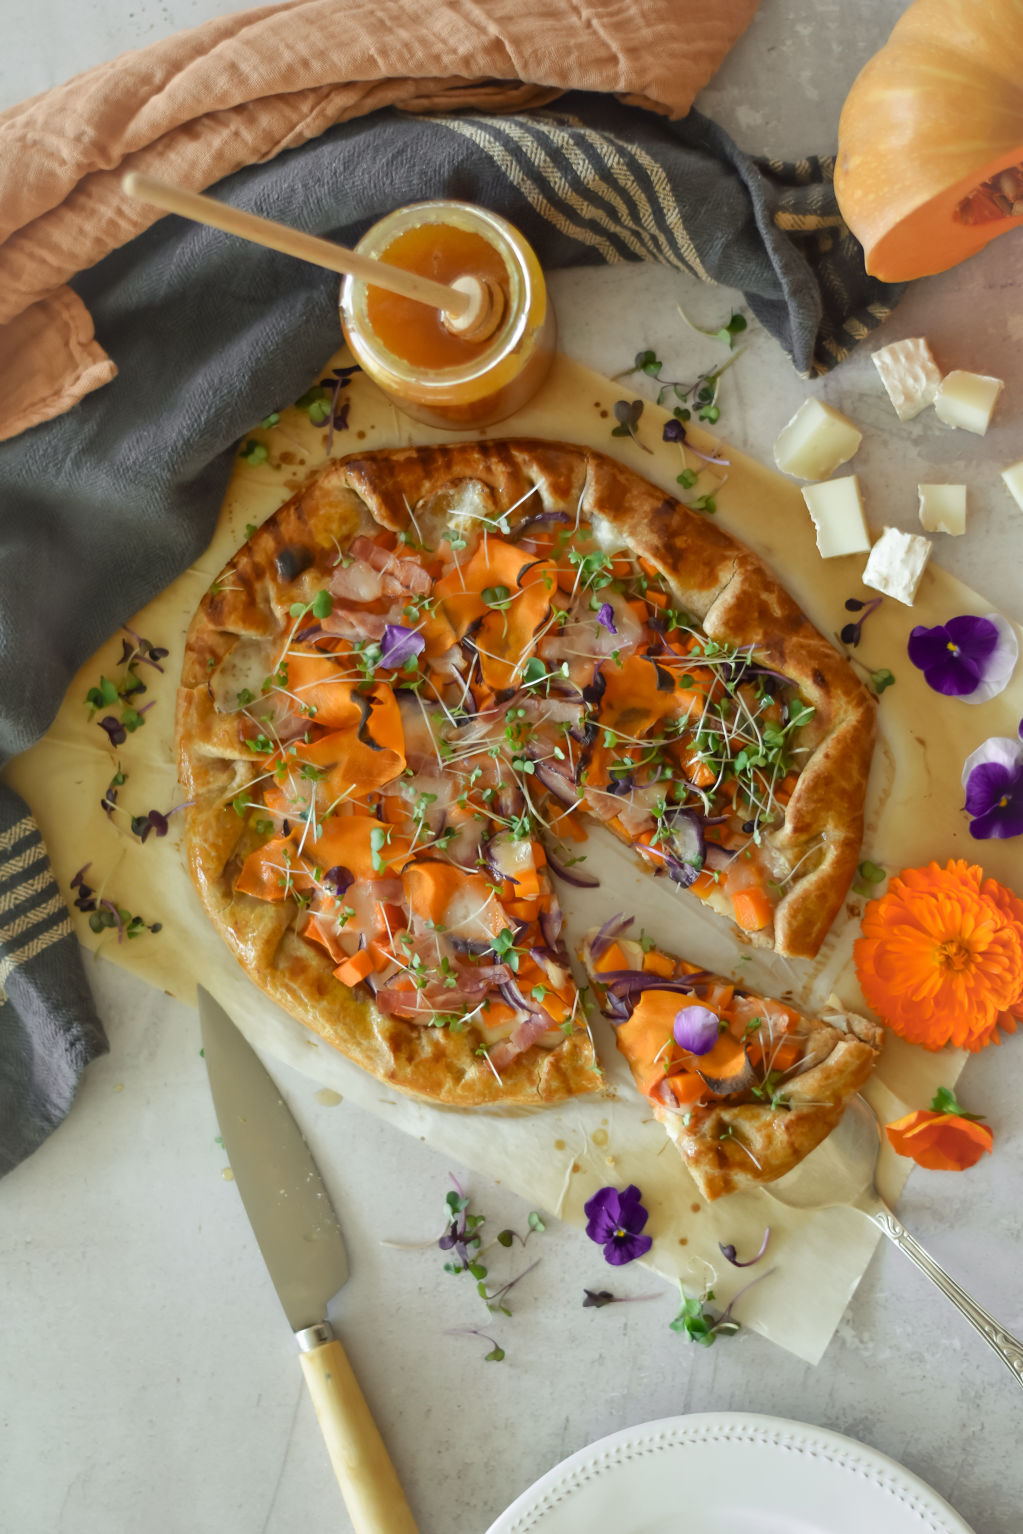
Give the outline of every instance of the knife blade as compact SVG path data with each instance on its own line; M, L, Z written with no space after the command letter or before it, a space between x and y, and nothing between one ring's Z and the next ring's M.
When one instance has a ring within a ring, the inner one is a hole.
M204 1056L224 1146L255 1237L298 1344L300 1360L330 1457L356 1534L416 1534L416 1526L386 1450L349 1363L327 1317L328 1303L345 1282L349 1271L343 1237L330 1197L299 1127L263 1063L219 1003L200 986L198 993Z

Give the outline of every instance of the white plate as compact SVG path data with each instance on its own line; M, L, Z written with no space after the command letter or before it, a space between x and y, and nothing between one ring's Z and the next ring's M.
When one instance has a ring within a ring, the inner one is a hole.
M860 1443L827 1430L768 1416L726 1412L667 1418L617 1432L572 1455L541 1478L494 1522L487 1534L677 1534L835 1534L972 1534L952 1508L923 1482L889 1458Z

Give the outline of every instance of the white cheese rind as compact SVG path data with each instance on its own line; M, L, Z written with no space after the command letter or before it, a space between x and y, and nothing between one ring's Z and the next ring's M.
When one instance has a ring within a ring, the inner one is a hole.
M900 420L906 421L915 417L935 400L942 382L942 376L925 338L918 337L892 343L872 353L872 360L879 373L883 385Z
M1001 476L1009 492L1019 507L1023 510L1023 459L1001 471Z
M967 487L963 485L941 484L919 484L918 489L920 522L926 532L939 532L958 537L965 533L967 505Z
M944 378L934 402L935 412L943 423L982 435L986 434L997 400L1004 386L1003 381L994 377L963 371L953 371Z
M775 462L782 471L797 477L817 481L826 479L839 467L852 457L860 445L862 434L852 421L834 409L814 399L805 402L781 431L774 445Z
M909 534L892 527L885 527L882 534L871 550L862 578L864 584L909 606L913 604L921 578L932 548L930 540L919 535Z
M870 542L857 475L803 487L802 494L815 527L817 546L823 559L870 551Z

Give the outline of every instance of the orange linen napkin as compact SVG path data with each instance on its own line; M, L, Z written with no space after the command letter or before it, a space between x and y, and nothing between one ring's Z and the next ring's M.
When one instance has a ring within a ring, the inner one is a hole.
M115 365L96 341L88 311L66 282L151 225L161 214L121 194L119 178L126 169L144 170L196 190L317 136L334 124L389 106L420 112L466 108L512 111L549 102L566 90L602 91L673 118L682 117L751 19L758 0L528 0L295 0L228 15L98 67L0 114L0 353L0 441L61 413L115 375Z

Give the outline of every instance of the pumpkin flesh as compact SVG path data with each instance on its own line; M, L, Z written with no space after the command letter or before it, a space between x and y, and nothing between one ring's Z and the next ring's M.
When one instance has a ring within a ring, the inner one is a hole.
M901 281L946 270L976 252L1020 220L982 192L984 187L1023 162L1023 0L915 0L897 24L886 46L861 71L848 96L841 115L835 189L842 215L864 248L867 272L885 281ZM971 215L982 210L988 215L978 220Z

